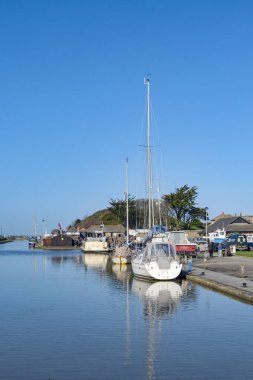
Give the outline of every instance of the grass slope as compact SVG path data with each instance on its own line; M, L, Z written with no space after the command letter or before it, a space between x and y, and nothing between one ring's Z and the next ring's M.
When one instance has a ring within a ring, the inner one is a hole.
M93 214L89 216L83 220L81 222L79 225L80 228L85 228L92 224L102 224L102 223L106 225L115 225L119 224L119 220L118 219L111 211L107 209L103 209L103 210L98 211Z
M240 256L249 257L253 258L253 251L236 251L236 255Z

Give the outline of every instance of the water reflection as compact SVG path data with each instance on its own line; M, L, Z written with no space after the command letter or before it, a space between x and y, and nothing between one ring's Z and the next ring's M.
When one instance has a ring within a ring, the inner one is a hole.
M153 379L156 377L155 372L155 363L157 360L157 342L161 335L163 330L162 327L162 321L164 317L175 313L182 296L183 292L180 284L172 281L160 282L151 283L133 278L132 289L143 301L143 314L148 323L147 340L147 351L146 355L147 365L147 379Z
M136 293L143 299L144 303L144 315L149 318L162 316L166 314L171 314L176 311L177 305L180 301L182 294L183 294L181 286L177 283L172 281L160 282L151 283L134 278L132 285L132 290Z
M109 255L90 255L75 251L34 251L12 249L0 251L1 321L0 329L1 341L0 354L1 360L0 379L34 379L41 380L50 379L72 380L89 379L182 379L252 379L252 371L250 359L252 348L252 339L249 329L252 318L252 307L238 302L185 281L181 282L143 282L132 277L131 266L122 266L112 265Z
M109 256L108 255L96 253L97 254L88 253L90 254L82 254L82 262L85 266L98 269L106 270L109 258Z
M129 281L132 276L132 272L131 265L124 265L112 264L112 273L119 281L124 282Z

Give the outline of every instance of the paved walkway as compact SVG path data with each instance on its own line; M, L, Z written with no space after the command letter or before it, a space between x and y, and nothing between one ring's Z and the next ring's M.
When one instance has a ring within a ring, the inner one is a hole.
M193 259L193 269L191 273L187 275L188 279L203 285L248 302L253 303L253 258L242 257L238 256L233 256L231 257L222 257L220 258L216 257L205 260L203 259Z

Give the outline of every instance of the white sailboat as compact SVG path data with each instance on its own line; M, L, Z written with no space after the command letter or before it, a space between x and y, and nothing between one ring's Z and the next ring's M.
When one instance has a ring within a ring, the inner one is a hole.
M126 190L125 194L126 200L126 242L124 245L120 246L116 246L115 251L112 257L112 262L115 264L120 264L118 265L126 264L130 264L131 262L131 250L129 247L129 217L128 196L128 159L126 159Z
M152 214L152 169L150 138L150 80L145 78L144 82L147 86L147 142L146 149L148 168L148 219L150 232L145 240L144 249L133 258L131 262L134 276L150 280L163 280L163 281L176 279L180 275L182 268L182 264L180 264L179 259L176 254L176 250L174 244L168 242L160 232L160 234L156 231L151 229L151 221L154 225L154 218Z

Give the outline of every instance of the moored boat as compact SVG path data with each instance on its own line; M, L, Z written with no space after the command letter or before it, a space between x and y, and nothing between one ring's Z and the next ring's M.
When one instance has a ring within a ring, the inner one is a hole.
M103 236L101 237L87 237L85 241L82 242L81 249L84 252L91 252L95 253L95 252L99 253L103 252L107 252L111 251L107 237Z
M176 248L176 251L178 255L183 255L196 257L197 256L198 248L197 244L189 241L185 232L186 231L169 231L167 237L168 235L168 240L169 242L174 244Z
M126 239L125 244L120 246L116 246L115 249L114 253L112 257L112 262L115 264L121 264L119 265L126 264L130 264L131 262L132 253L130 248L129 245L129 216L128 195L128 159L126 159L126 190L125 194L126 198Z
M129 264L131 263L132 253L131 249L127 246L116 246L115 251L112 257L112 262L115 264L121 264L119 265L125 264Z
M28 242L28 247L31 248L35 248L37 243L38 243L38 239L36 238L30 238Z
M150 231L143 243L143 249L135 255L131 262L134 276L150 280L163 280L163 281L176 279L180 274L182 269L182 265L179 261L179 257L177 256L175 246L173 243L169 243L166 237L165 231L160 227L154 225L154 216L152 212L153 208L152 191L153 187L152 180L152 167L150 139L150 117L149 113L150 105L150 83L149 79L145 79L144 82L147 86L147 139L146 148L147 164L148 171L147 175L148 181L148 227ZM151 230L151 224L153 220L153 230Z
M163 281L176 279L180 274L182 269L182 265L179 261L179 259L176 253L176 250L174 245L164 241L164 238L152 236L149 241L146 242L143 251L138 253L132 260L132 268L133 272L136 277L143 278L149 280L163 280Z

